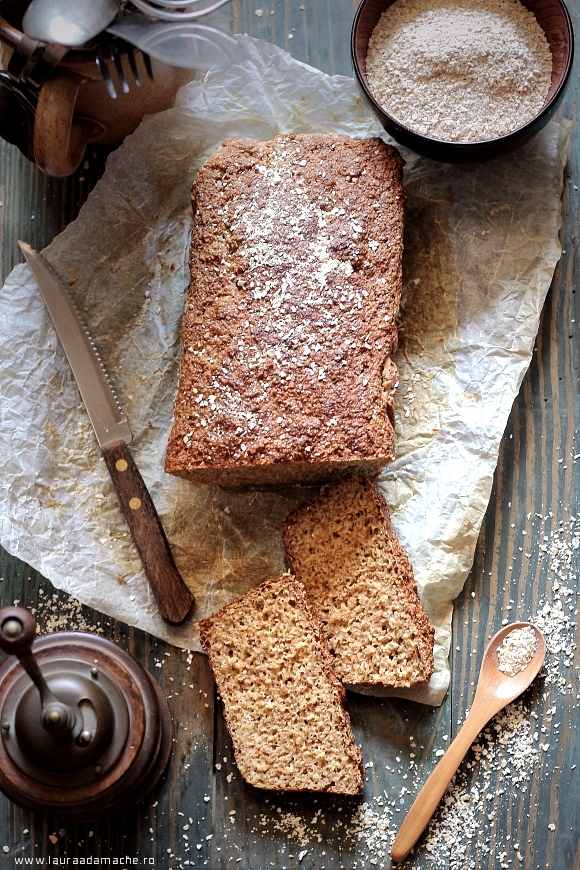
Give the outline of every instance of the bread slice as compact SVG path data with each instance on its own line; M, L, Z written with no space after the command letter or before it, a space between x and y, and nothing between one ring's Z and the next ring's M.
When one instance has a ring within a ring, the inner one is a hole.
M323 625L334 660L336 673L346 684L397 687L412 687L429 681L434 669L433 654L434 630L421 606L411 565L392 528L387 504L375 484L361 477L354 476L337 484L316 500L301 506L291 513L283 527L283 536L287 554L297 578L304 586Z
M329 792L355 795L363 788L364 770L360 750L355 744L347 714L342 705L345 693L333 670L332 660L318 620L312 610L300 583L289 574L263 584L199 623L202 643L209 655L209 660L224 707L225 720L232 739L237 765L243 777L252 785L266 789Z
M400 303L403 219L402 161L397 151L376 138L358 139L332 134L284 135L265 143L230 138L200 167L193 188L194 225L190 254L191 279L182 328L182 354L173 425L166 456L166 471L200 484L231 486L267 486L333 479L355 471L371 475L380 471L393 456L393 396L398 377L391 356L397 345L396 317Z

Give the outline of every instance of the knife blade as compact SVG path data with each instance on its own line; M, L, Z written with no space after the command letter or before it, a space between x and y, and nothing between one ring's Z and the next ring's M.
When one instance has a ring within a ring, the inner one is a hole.
M35 251L26 243L19 241L19 245L36 281L67 357L94 430L134 542L139 554L162 617L168 623L178 625L187 620L194 603L194 598L178 571L162 525L147 488L127 446L132 441L132 434L126 417L120 408L102 363L84 324L67 290L43 256Z

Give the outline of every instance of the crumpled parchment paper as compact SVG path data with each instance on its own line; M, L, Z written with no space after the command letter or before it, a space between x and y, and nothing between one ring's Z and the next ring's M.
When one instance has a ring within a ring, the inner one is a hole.
M266 139L285 132L332 131L361 136L384 134L361 101L353 79L328 76L295 60L276 46L246 38L247 60L184 86L173 109L147 118L109 159L106 171L77 218L44 252L68 286L95 340L134 433L132 451L162 519L180 570L197 598L194 620L287 568L279 528L290 509L316 491L233 492L190 484L163 473L163 462L177 380L180 319L187 282L187 252L191 225L190 186L198 166L226 136ZM393 509L393 523L412 561L425 608L436 627L436 672L429 686L401 693L426 703L440 704L447 688L452 603L467 577L490 490L500 441L512 403L530 360L542 305L559 255L560 198L570 125L553 122L534 141L516 153L483 165L447 166L405 152L407 189L405 279L399 356L398 453L380 482ZM185 648L200 649L195 623L173 629L160 619L70 370L27 265L16 266L0 293L0 540L3 546L83 602Z

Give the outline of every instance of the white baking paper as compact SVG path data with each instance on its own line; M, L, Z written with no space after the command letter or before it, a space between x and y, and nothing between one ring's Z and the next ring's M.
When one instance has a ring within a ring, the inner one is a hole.
M110 158L104 175L73 223L44 252L68 286L95 340L134 432L132 451L161 516L180 570L197 597L195 620L287 567L279 528L289 510L306 497L304 491L240 493L189 484L164 473L163 466L177 376L180 320L187 281L187 251L191 226L190 187L197 168L226 135L266 140L283 132L335 131L358 136L382 135L382 130L362 103L353 79L329 76L296 61L276 46L245 38L248 60L183 87L173 109L147 118ZM552 122L534 141L516 153L483 165L447 166L403 152L408 193L401 344L397 360L401 375L397 415L398 455L382 479L396 529L411 558L425 607L436 627L436 672L429 686L402 694L433 705L442 702L450 678L447 663L452 603L466 579L489 496L501 436L531 355L541 309L559 254L560 199L569 130L567 122ZM84 603L187 649L200 649L195 623L172 629L160 619L71 373L27 265L16 266L0 293L0 540L3 546Z

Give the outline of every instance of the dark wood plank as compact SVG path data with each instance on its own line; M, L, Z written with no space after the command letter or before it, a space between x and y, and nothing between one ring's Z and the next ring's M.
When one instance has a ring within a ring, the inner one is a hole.
M295 58L330 74L352 75L349 38L351 25L358 3L354 0L263 0L234 0L235 19L237 31L281 46Z
M272 867L282 870L288 868L347 870L354 867L389 866L389 843L401 820L406 800L404 790L411 790L417 781L422 782L431 770L435 747L443 745L442 737L449 725L449 709L446 703L441 708L432 708L410 702L372 698L349 692L347 705L356 739L361 746L367 770L365 789L360 797L265 792L245 784L235 765L231 744L219 706L217 715L214 826L215 831L211 866L217 870L235 865L243 870Z
M71 176L65 179L51 178L44 175L13 146L0 139L0 201L4 204L0 208L0 250L3 282L16 263L24 261L18 246L19 239L29 242L34 249L40 250L44 247L75 218L95 183L101 177L110 148L90 148L80 168Z
M450 731L450 699L437 709L409 702L372 698L349 693L348 706L356 738L362 747L367 770L365 789L361 798L343 798L332 796L270 794L248 786L241 778L233 760L232 748L218 703L216 731L216 751L214 833L211 866L216 870L233 866L246 870L269 867L314 870L375 866L390 866L388 846L409 802L407 791L426 779L436 760L435 752L445 747ZM332 74L352 75L349 44L350 28L358 3L342 0L330 3L325 0L250 0L236 5L239 31L281 45L296 58ZM362 806L366 804L368 822L361 821ZM430 865L421 861L416 866L421 869Z
M558 270L544 315L533 362L515 406L502 445L494 489L482 530L473 571L457 604L454 620L452 692L440 710L350 695L348 702L354 729L369 766L364 799L369 799L373 815L363 834L375 838L370 849L347 830L358 810L360 801L310 796L279 797L260 793L240 781L221 713L216 709L216 740L213 746L214 693L204 657L191 658L117 622L81 607L82 619L128 648L163 683L178 726L171 770L150 800L121 818L91 826L60 825L58 820L30 816L0 797L0 870L13 870L15 856L147 856L160 867L198 866L251 868L389 866L381 833L384 820L392 831L414 796L401 790L419 786L462 721L473 697L476 672L486 641L505 619L535 618L545 602L562 600L573 623L560 632L565 641L577 640L576 615L578 551L571 547L569 567L553 572L555 557L538 549L547 533L549 547L562 540L561 520L571 543L570 517L580 504L574 456L580 452L578 440L579 354L576 328L580 315L573 279L578 270L575 235L578 218L579 139L575 133L564 207L564 259ZM460 770L459 794L471 797L463 806L451 805L446 818L439 815L432 833L424 836L410 866L487 869L509 867L579 870L580 819L576 799L579 761L577 671L560 652L548 667L546 675L526 696L522 728L532 727L530 745L536 754L529 769L523 763L520 781L512 746L500 743L505 732L489 731ZM1 242L3 277L18 259L18 237L40 249L74 217L103 168L104 154L91 153L86 165L68 180L46 179L12 147L0 142ZM332 73L351 74L348 35L356 3L348 0L234 0L238 29L283 46L299 59ZM1 601L39 607L41 626L52 631L54 624L38 601L52 595L58 613L71 607L71 623L80 623L77 608L28 567L4 553L0 554ZM293 829L292 815L299 816L306 830L304 843ZM574 80L566 105L570 114L578 93ZM445 849L436 843L443 835L451 841ZM579 1L567 4L577 18ZM562 586L573 588L573 596L563 595ZM384 790L384 813L377 801ZM373 848L377 863L370 865Z
M569 870L580 868L580 815L573 796L578 791L579 739L577 629L579 558L578 548L580 489L578 476L580 408L580 352L577 325L580 321L580 301L573 282L579 265L575 241L578 209L578 138L574 136L563 200L564 221L561 236L564 253L556 272L543 314L532 362L512 411L500 451L493 492L478 545L474 569L456 605L454 618L453 687L454 731L471 703L474 689L470 682L486 641L506 621L529 620L548 625L548 656L543 675L526 695L523 722L528 724L537 758L524 768L523 782L515 787L509 746L501 746L501 730L490 743L499 763L505 758L510 777L495 769L490 779L490 790L494 797L477 815L479 834L469 844L466 865L488 870L503 866L520 866L526 870L548 867ZM482 779L481 765L471 755L472 769L465 764L466 789L477 788ZM574 81L565 107L571 116L578 86ZM490 805L495 813L493 828L487 816ZM507 856L501 865L498 859L504 851Z
M355 734L362 746L366 762L371 765L365 793L361 799L343 799L327 796L268 795L246 785L241 779L233 762L232 749L220 710L217 717L216 756L220 769L216 771L212 867L226 867L234 863L242 868L298 866L307 868L352 866L354 860L366 862L376 853L378 864L388 863L386 843L379 840L369 850L355 833L344 835L350 827L374 836L383 821L396 828L404 800L400 795L401 788L410 788L415 778L421 783L433 767L435 750L444 746L443 736L449 733L450 710L447 704L437 710L411 704L367 698L350 694L349 703ZM351 74L348 35L356 3L343 2L330 4L308 0L302 3L261 3L256 1L239 5L239 31L280 44L295 57L331 73ZM367 828L356 821L361 804L371 802L372 819ZM320 810L326 823L310 824ZM375 801L381 795L384 810ZM398 806L387 808L387 804L394 801ZM303 837L292 831L297 826ZM297 23L301 15L302 31Z
M176 729L174 750L168 771L149 799L123 816L91 825L63 823L56 819L27 813L0 795L0 868L13 868L15 857L39 858L108 857L151 858L156 866L165 867L173 860L182 864L195 852L196 863L208 859L211 829L211 810L202 797L211 793L213 745L213 688L205 656L188 654L70 600L66 594L56 590L41 575L0 548L0 604L18 602L36 611L41 631L52 631L68 627L103 632L133 654L159 681L168 697ZM21 258L17 241L22 238L40 250L75 217L91 189L102 174L109 149L91 149L80 169L67 180L45 177L12 146L0 141L1 245L3 279Z

